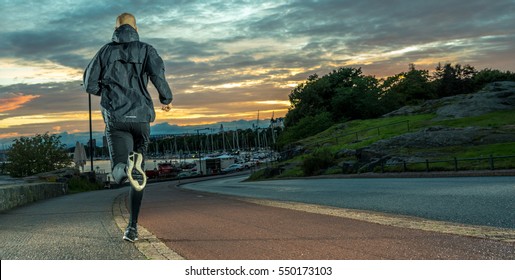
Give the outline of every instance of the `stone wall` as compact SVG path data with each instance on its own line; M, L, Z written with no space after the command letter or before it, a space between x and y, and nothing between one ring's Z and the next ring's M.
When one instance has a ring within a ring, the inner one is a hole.
M0 186L0 212L6 211L10 209L30 203L40 200L67 194L67 186L63 183L44 183L29 183Z

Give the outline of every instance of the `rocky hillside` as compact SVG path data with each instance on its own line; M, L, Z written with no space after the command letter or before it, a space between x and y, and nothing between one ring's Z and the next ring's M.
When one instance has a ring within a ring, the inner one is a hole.
M262 175L257 174L256 179L262 178L306 176L305 161L317 160L317 148L324 147L326 152L335 153L335 160L332 167L325 165L324 169L313 174L337 174L376 171L385 166L401 166L407 163L415 166L417 162L451 160L455 157L462 159L468 157L487 157L492 154L499 156L515 155L515 82L495 82L488 85L476 93L459 95L440 99L427 101L415 106L406 106L388 114L379 119L369 120L360 120L339 124L317 135L299 142L295 149L288 151L290 159ZM404 126L408 121L410 129L403 128L402 131L385 127L386 133L379 135L379 126L400 123ZM346 135L357 135L361 131L377 131L376 135L369 134L347 142L341 139ZM506 163L509 169L515 167L515 157ZM328 157L318 155L318 162ZM476 168L464 166L460 169ZM439 170L448 170L446 166ZM333 141L339 136L339 141Z
M487 113L500 110L510 110L515 109L515 82L504 81L492 83L485 86L482 90L472 94L466 94L453 96L440 99L426 101L420 105L414 106L405 106L384 116L386 117L391 116L420 114L433 113L437 115L436 120L477 116Z

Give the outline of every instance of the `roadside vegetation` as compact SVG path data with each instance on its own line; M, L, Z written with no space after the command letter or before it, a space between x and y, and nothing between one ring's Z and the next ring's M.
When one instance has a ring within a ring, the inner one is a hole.
M90 180L86 175L82 175L80 176L76 176L69 179L67 183L68 187L68 191L70 194L84 192L103 189L103 187L101 184L95 181Z

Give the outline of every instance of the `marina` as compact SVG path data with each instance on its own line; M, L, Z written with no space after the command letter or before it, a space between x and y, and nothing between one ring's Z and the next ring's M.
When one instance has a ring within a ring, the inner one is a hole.
M227 173L223 170L234 164L241 164L242 170L257 167L262 164L273 162L278 160L279 156L277 152L270 150L262 150L258 152L238 152L236 153L202 154L200 158L194 157L185 157L177 155L173 155L149 158L144 161L144 169L148 178L153 179L181 177L191 177L203 175L211 175ZM111 163L109 159L101 158L93 160L93 167L92 169L89 159L81 172L89 172L92 170L98 175L105 177L109 181L113 181L110 175Z

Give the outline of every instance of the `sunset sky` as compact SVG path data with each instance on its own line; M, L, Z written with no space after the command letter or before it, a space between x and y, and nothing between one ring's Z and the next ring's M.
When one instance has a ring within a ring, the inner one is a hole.
M99 49L111 39L116 16L123 12L130 12L136 16L141 41L152 44L165 61L167 79L174 93L174 109L167 114L157 110L156 124L165 122L182 126L245 119L255 119L259 109L261 118L284 116L289 106L288 95L293 88L312 74L324 75L339 67L361 67L364 74L384 77L406 71L409 63L414 63L417 69L433 70L438 62L469 64L479 70L485 68L515 71L515 1L441 0L374 1L370 0L310 1L187 1L158 0L150 1L46 0L19 1L0 0L0 138L30 136L37 133L88 132L88 98L81 85L84 68ZM99 111L99 97L93 97L94 131L104 130ZM154 87L150 86L156 108L160 107Z

